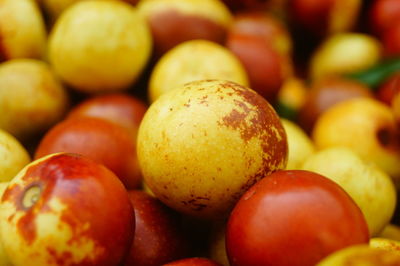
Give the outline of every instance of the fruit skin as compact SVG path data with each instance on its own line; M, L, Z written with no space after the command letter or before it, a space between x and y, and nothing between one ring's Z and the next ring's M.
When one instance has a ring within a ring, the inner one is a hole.
M286 170L300 169L304 161L315 152L315 148L313 143L309 136L295 123L289 120L281 118L281 121L284 128L287 136L288 146L288 160Z
M276 266L283 265L313 265L326 256L335 251L351 245L367 243L369 239L367 224L359 208L345 191L332 181L316 173L299 170L283 170L274 173L260 180L245 193L238 202L231 213L228 221L226 233L226 245L228 257L232 266L241 265L272 265Z
M371 28L376 34L381 35L389 28L399 19L400 11L400 3L396 0L377 0L373 1L369 11L369 19Z
M185 83L197 80L210 79L216 79L227 80L235 82L245 86L249 84L247 73L239 59L229 50L225 47L209 41L203 40L192 40L180 44L172 49L161 58L154 67L151 74L148 87L149 101L153 102L163 94L178 87L180 87Z
M232 21L232 15L226 6L218 0L171 0L167 1L161 0L140 0L137 6L139 11L146 19L151 30L154 44L154 56L158 58L173 47L183 42L196 39L200 39L207 40L222 44L225 40L227 28Z
M9 181L25 166L31 161L29 153L27 151L17 139L7 132L0 129L0 182L5 182Z
M382 40L384 48L384 52L387 57L392 57L399 56L400 54L400 18L383 33Z
M136 137L136 134L141 121L148 107L144 102L130 95L122 93L111 93L103 95L91 97L88 98L72 108L68 114L68 118L86 117L85 116L101 118L117 124L124 127L128 130L131 131L133 136Z
M128 131L116 124L110 122L103 119L91 117L80 117L78 118L65 120L59 123L47 132L41 140L35 152L35 159L39 158L52 153L61 152L67 152L80 154L88 157L95 161L104 165L116 174L127 188L136 188L140 186L142 179L141 172L137 160L135 140Z
M128 194L135 211L135 236L129 254L124 263L125 266L131 265L134 266L158 266L171 261L189 256L189 250L190 242L185 237L181 229L180 218L179 214L164 205L157 199L140 190L129 190Z
M0 213L1 237L6 251L13 265L117 265L127 252L134 235L135 221L133 209L124 186L115 175L103 166L80 156L69 154L53 154L28 164L10 183L2 196Z
M270 173L285 167L287 160L287 147L286 134L276 113L266 100L252 90L232 82L219 80L204 80L191 82L166 94L153 103L147 111L139 129L138 138L138 158L145 182L157 197L168 206L187 214L204 218L220 218L228 212L239 197L253 184Z
M374 96L370 89L370 88L359 82L341 77L327 77L313 83L307 93L307 96L303 105L299 112L298 118L297 120L299 124L307 133L311 133L316 121L321 114L335 104L350 99L360 97L366 97L373 98Z
M360 265L369 265L373 266L377 265L382 266L395 266L400 264L400 256L396 253L391 251L373 248L367 245L355 245L338 251L325 258L315 266L337 266Z
M41 61L33 59L12 59L0 65L0 109L2 113L0 117L0 128L7 131L21 141L31 138L36 135L42 133L60 120L65 114L68 107L69 98L65 89L47 64Z
M32 0L0 0L0 7L0 61L16 58L31 58L42 59L45 53L46 41L46 30L42 15L36 2Z
M400 242L395 240L377 237L373 238L371 238L369 242L369 245L374 248L386 250L393 251L399 254L400 256Z
M369 228L369 232L371 237L378 235L390 221L394 213L396 205L396 189L390 177L384 172L373 164L368 163L364 161L354 152L350 149L341 147L332 147L320 150L307 158L302 165L301 169L315 172L325 176L338 184L350 195L360 208L363 213Z
M379 235L378 237L382 238L391 239L396 241L400 241L400 228L398 225L392 224L388 224L382 231Z
M91 93L114 92L126 89L135 82L147 63L150 56L152 44L151 35L146 21L132 5L118 1L83 1L75 4L62 13L52 29L49 39L49 60L60 77L64 81L80 92Z
M324 112L316 122L315 126L312 133L312 138L318 150L319 149L335 146L342 146L350 148L358 154L363 160L374 162L383 170L393 178L396 183L400 175L400 156L399 133L394 116L390 108L386 105L375 99L363 98L357 98L344 101L333 106Z
M382 49L381 43L371 35L359 33L349 33L340 33L332 35L325 39L321 44L314 52L310 60L310 75L312 80L317 80L324 77L335 75L339 75L364 70L376 64L381 59Z
M171 262L163 265L164 266L221 266L220 264L212 260L207 258L195 257L193 258L187 258L176 261Z
M4 249L3 243L2 242L0 238L0 266L13 266L11 263L9 258ZM8 182L0 182L0 197L6 189L8 185Z

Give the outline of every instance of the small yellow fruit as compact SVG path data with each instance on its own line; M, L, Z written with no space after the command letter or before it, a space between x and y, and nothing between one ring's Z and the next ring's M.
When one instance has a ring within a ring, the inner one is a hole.
M14 178L17 173L30 162L30 157L28 153L25 149L19 142L19 141L7 132L0 129L0 182L5 182L9 181Z
M126 89L138 78L145 66L150 56L152 44L150 31L145 20L133 6L119 1L83 1L75 4L63 12L53 27L49 40L49 59L56 71L63 80L79 91L90 93L117 91Z
M398 241L400 241L400 227L396 225L392 224L388 224L382 231L379 235L378 237L384 238L391 239Z
M188 82L206 79L216 79L232 81L242 85L248 85L248 81L247 74L242 65L235 55L226 48L213 42L204 40L194 40L182 43L172 49L163 56L158 62L154 68L149 81L149 97L151 102L155 101L159 96Z
M288 170L299 169L303 163L310 155L314 153L315 149L313 143L306 133L296 124L286 119L281 118L281 121L287 135L288 147L288 161L286 169Z
M371 238L369 243L371 247L375 248L380 249L397 252L400 256L400 242L395 240L377 237L375 238Z

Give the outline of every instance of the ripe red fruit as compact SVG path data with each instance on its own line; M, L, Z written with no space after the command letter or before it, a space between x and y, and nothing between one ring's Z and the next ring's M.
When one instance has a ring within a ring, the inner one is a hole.
M359 208L345 191L332 181L316 173L298 170L276 172L262 179L248 190L241 198L233 210L228 221L226 235L226 245L228 257L231 265L289 265L293 266L302 265L314 265L320 260L331 253L347 246L362 243L367 243L369 238L367 224Z

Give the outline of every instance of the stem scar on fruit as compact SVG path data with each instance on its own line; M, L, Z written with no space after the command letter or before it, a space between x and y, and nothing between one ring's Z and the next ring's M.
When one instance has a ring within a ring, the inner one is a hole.
M30 185L23 191L21 199L22 206L24 209L28 209L35 205L38 200L39 200L42 193L42 188L40 184L36 183L33 183Z

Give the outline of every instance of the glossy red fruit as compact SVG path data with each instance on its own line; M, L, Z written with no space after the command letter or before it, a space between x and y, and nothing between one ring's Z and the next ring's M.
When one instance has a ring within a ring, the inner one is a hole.
M146 104L140 100L127 94L119 93L107 94L88 98L77 105L68 113L68 118L86 117L87 116L105 119L124 127L131 131L134 136L147 109Z
M176 261L171 262L163 265L164 266L222 266L222 265L212 260L205 258L196 257L194 258L187 258Z
M105 120L92 117L82 117L74 119L68 119L59 123L47 132L36 149L35 158L39 158L45 155L57 152L69 152L84 155L104 165L112 171L119 177L126 187L131 189L139 187L142 181L141 172L137 160L135 139L131 135L125 128Z
M134 237L135 225L134 211L129 200L128 194L122 183L113 173L103 166L88 159L74 154L55 154L33 161L10 182L2 197L1 204L1 215L2 243L13 265L99 265L103 266L118 265L127 253Z
M376 34L381 35L389 28L395 23L395 21L399 20L400 14L400 1L396 0L374 0L370 9L369 17L370 25L372 29Z
M383 44L384 50L385 55L389 57L398 56L400 56L400 19L399 19L388 28L383 34L382 40Z
M228 257L231 265L272 265L276 266L285 265L295 266L300 265L314 265L323 258L335 251L351 245L368 242L369 236L366 222L359 208L345 191L332 181L314 172L298 170L276 172L262 179L248 190L241 198L233 210L228 221L226 235L226 245Z
M127 192L135 211L136 227L134 240L130 252L124 265L129 266L158 266L171 261L183 258L188 255L190 242L184 236L181 226L181 222L180 215L166 206L157 199L151 196L147 193L139 190L132 190Z

